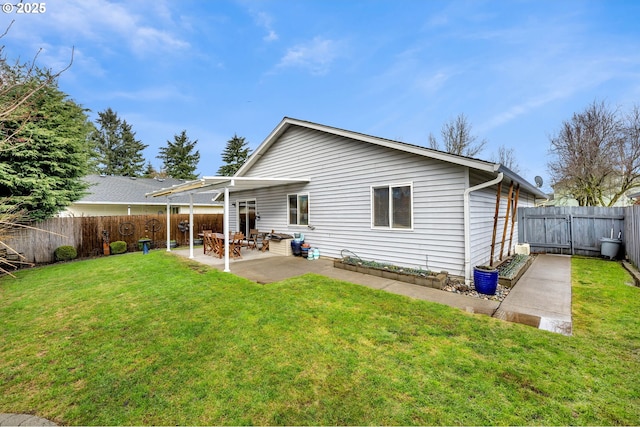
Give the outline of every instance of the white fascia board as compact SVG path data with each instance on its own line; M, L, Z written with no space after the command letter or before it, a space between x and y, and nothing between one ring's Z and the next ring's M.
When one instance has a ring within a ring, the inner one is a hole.
M267 177L250 177L234 176L232 177L203 177L206 186L210 186L221 190L227 188L231 191L241 191L285 185L310 182L309 178Z
M291 118L285 117L260 145L238 171L234 176L238 177L244 175L252 166L289 126L294 125L323 132L380 146L446 162L486 172L496 173L500 167L500 164L493 163L467 157L459 156L427 148L368 135L346 130Z
M538 188L514 172L504 166L501 165L499 171L504 173L505 177L510 180L521 185L521 188L525 189L529 192L533 194L540 199L549 199L549 196Z
M143 203L137 202L107 202L85 201L72 203L72 206L87 205L117 205L122 206L126 205L135 206L150 206L148 205L157 206L165 206L167 202L161 201L163 202L151 201ZM172 203L173 206L189 206L189 202L184 202L182 203ZM212 204L203 203L194 203L193 206L199 206L208 207Z
M144 195L147 197L151 196L152 197L169 196L176 193L182 193L186 192L190 190L195 190L203 187L203 182L202 178L197 180L189 181L182 184L176 185L147 193Z
M243 176L246 171L250 169L255 162L259 159L273 142L277 140L280 135L287 129L294 120L287 117L284 117L280 122L249 157L245 163L241 166L234 176L238 177Z
M247 177L209 176L193 181L148 193L145 195L154 197L167 196L171 197L183 193L220 192L215 190L222 190L228 187L230 191L240 191L261 188L299 183L306 183L311 180L308 178L283 178L261 177Z

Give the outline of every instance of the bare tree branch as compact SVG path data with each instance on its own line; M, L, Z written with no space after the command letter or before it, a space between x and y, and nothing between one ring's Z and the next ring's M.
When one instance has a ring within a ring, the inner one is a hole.
M456 118L444 123L441 129L441 134L444 146L443 151L461 156L474 157L478 155L484 148L487 142L485 139L478 141L478 137L472 134L472 126L468 121L467 117L463 114L459 114ZM430 133L429 138L429 143L431 148L440 150L439 145L434 136Z
M563 122L560 131L551 138L551 154L555 157L547 164L554 184L560 190L575 198L582 206L612 206L629 190L640 187L640 110L636 106L628 115L623 115L616 109L611 109L603 102L594 101L583 112L574 114L571 120Z
M75 50L73 46L69 63L62 69L54 73L49 70L42 70L37 67L37 59L42 49L37 52L29 64L22 64L18 61L13 65L9 65L2 46L0 50L0 151L8 150L11 145L24 143L26 141L16 141L15 136L21 132L31 118L31 114L28 104L38 93L58 79L60 75L69 69L73 63ZM12 20L0 38L6 36L14 22ZM10 122L19 123L18 129L10 128L6 126Z

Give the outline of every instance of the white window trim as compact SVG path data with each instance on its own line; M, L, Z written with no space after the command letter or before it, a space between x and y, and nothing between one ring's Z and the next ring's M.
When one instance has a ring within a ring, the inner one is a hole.
M370 225L372 230L391 231L414 231L414 199L413 182L401 182L403 183L382 184L370 186ZM409 228L399 228L393 227L393 220L392 216L393 210L393 206L392 189L396 187L410 187L411 203L410 202L411 216L410 218L411 224ZM378 189L381 188L389 188L389 226L374 226L374 189Z
M311 208L310 210L311 202L309 193L289 193L286 197L286 210L287 222L288 226L295 227L308 227L309 224L311 224ZM307 196L307 203L308 209L307 213L308 219L307 224L298 224L300 223L294 224L290 223L289 200L290 196L296 196L297 202L297 217L299 223L300 215L300 205L299 196Z

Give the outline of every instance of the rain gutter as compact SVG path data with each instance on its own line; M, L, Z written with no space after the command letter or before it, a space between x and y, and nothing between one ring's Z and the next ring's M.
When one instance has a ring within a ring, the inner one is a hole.
M496 184L502 181L504 177L503 172L499 172L498 176L494 179L477 185L476 186L465 189L464 194L464 246L465 256L464 260L465 278L465 283L468 285L471 279L471 241L470 218L470 193Z

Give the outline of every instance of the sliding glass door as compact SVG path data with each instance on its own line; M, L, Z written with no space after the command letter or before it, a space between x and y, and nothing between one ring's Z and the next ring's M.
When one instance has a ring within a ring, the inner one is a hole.
M256 200L246 200L244 201L237 201L238 211L238 225L239 231L243 233L247 236L249 235L251 229L256 229Z

